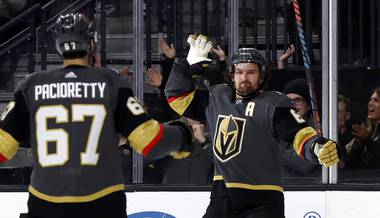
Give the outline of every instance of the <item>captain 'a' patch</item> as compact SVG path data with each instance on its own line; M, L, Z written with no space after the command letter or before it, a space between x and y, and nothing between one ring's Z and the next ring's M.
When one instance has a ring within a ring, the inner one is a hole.
M245 124L246 120L242 118L232 116L232 115L227 116L223 115L219 115L216 125L216 129L214 139L214 154L220 161L225 162L236 156L240 153L241 149L242 141L244 134Z

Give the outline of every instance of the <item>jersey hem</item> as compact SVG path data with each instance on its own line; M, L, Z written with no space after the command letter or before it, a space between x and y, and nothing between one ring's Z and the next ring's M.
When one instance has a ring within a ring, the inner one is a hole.
M28 189L28 191L36 197L49 202L58 203L76 203L93 201L97 199L105 196L114 192L124 190L124 184L120 184L116 185L110 186L92 194L83 196L54 196L45 194L37 190L33 187L30 185Z
M271 190L283 192L284 191L283 187L275 185L254 185L242 183L225 183L226 187L229 188L237 188L253 190Z

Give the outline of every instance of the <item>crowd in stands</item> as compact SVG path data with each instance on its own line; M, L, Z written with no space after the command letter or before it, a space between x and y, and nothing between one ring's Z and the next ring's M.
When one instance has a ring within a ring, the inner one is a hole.
M190 128L194 131L194 143L199 144L193 153L174 153L162 159L153 161L144 160L144 183L209 185L212 181L214 168L211 142L214 137L209 134L207 124L183 117L179 117L169 106L164 96L164 88L170 72L171 65L176 61L177 56L175 46L166 42L161 34L159 40L159 46L162 53L165 57L166 61L161 71L153 67L146 69L146 83L160 90L158 95L149 96L145 102L145 109L153 117L161 122L166 122L177 119L185 119ZM363 96L363 98L369 97L367 120L357 123L352 123L352 105L349 96L339 95L337 108L338 112L338 143L340 160L338 164L339 170L344 171L354 169L380 169L380 132L376 126L380 121L380 87L376 87L370 96ZM277 89L281 91L291 99L299 115L310 125L314 125L313 115L311 111L309 92L305 78L294 78L282 88ZM300 158L295 152L292 145L284 143L282 147L283 163L286 176L305 177L321 177L321 166L311 163ZM213 85L223 83L228 72L225 53L219 44L211 49L215 59L203 77L198 79L197 85L199 89L206 89ZM0 184L26 184L30 181L23 179L29 176L21 176L30 173L30 167L24 167L20 169L0 168ZM125 183L132 183L132 173L130 167L132 162L132 152L127 144L119 149L123 160ZM294 45L290 45L278 59L277 69L282 70L286 69L290 58L296 53ZM119 71L124 76L131 78L128 68L124 68ZM98 57L96 64L100 67L100 61Z

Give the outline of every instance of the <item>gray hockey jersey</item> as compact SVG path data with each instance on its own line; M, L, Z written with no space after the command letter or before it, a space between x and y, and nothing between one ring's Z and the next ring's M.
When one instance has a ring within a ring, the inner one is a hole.
M214 180L223 180L227 188L238 188L254 190L268 190L283 191L283 172L280 148L280 142L292 143L296 151L301 157L318 163L310 149L317 136L316 132L297 114L289 98L282 93L271 91L260 91L248 98L236 100L234 91L228 84L222 84L211 87L208 91L196 90L191 77L187 75L185 65L174 64L165 91L169 103L177 113L198 120L207 122L213 136L213 151L215 158L215 173Z
M29 191L37 197L52 202L84 202L91 201L117 191L124 190L120 156L118 152L118 142L120 134L128 139L133 148L148 158L159 158L168 154L172 151L179 149L181 145L187 143L188 138L179 126L163 125L147 116L142 106L134 96L127 80L119 75L114 71L104 68L91 68L80 66L70 66L65 68L31 74L28 78L22 81L15 93L15 97L1 117L0 128L0 160L5 161L11 158L17 150L19 142L25 140L30 134L30 143L33 153L33 169Z

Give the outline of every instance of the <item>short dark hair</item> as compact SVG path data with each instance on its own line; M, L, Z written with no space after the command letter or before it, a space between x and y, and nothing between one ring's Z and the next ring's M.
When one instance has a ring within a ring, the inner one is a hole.
M380 86L378 86L374 88L372 93L378 93L376 94L380 96Z
M63 58L66 59L71 59L84 58L86 56L87 52L83 51L79 51L81 52L71 53L66 53L62 54Z
M343 102L345 104L345 108L346 112L351 112L352 108L351 107L351 100L347 97L343 95L339 94L341 95L338 95L338 102Z

